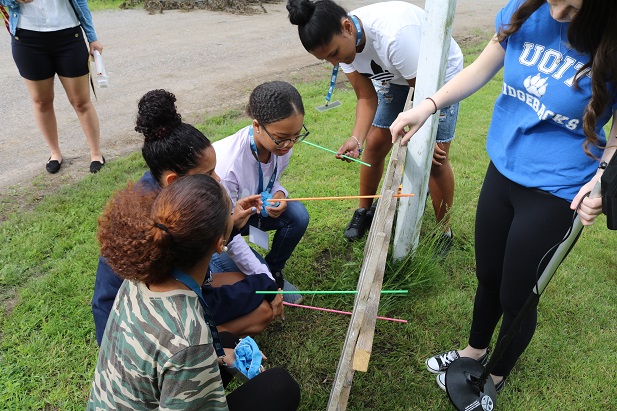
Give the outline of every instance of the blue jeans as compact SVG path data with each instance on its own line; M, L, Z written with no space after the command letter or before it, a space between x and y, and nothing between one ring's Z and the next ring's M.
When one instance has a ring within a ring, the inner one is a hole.
M225 252L223 253L213 253L210 263L209 268L212 273L242 272L241 271L231 257ZM267 264L261 255L251 247L251 251L255 254L256 258L261 262Z
M379 128L389 128L397 117L399 113L403 111L406 100L410 87L391 83L383 84L373 81L373 85L376 91L378 98L378 106L372 125ZM436 135L436 142L449 143L455 138L455 129L458 117L459 108L460 102L440 109L438 127Z
M279 218L263 217L259 214L252 215L241 231L242 235L249 235L249 225L254 226L264 231L269 231L276 230L269 253L265 256L265 260L272 273L282 271L287 261L288 260L307 229L309 221L309 215L307 210L301 202L288 202L286 209Z

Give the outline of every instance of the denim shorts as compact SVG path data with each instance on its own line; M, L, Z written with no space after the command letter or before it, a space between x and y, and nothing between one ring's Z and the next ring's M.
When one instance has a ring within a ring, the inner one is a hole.
M384 83L372 81L378 96L378 106L372 125L381 128L389 128L399 114L404 109L405 103L410 87L408 86L389 83ZM436 141L445 143L450 142L454 139L454 135L459 109L459 102L452 105L441 109L439 115L439 124L436 136Z

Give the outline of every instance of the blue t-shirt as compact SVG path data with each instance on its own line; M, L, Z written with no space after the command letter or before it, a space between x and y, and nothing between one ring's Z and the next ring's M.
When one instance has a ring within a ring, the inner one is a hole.
M583 149L585 138L583 130L583 115L591 96L591 80L588 72L579 79L579 89L573 86L574 77L580 67L589 61L589 56L568 48L567 34L569 23L559 23L551 17L549 5L545 3L527 19L518 31L501 43L505 51L502 92L496 101L487 141L487 152L498 170L509 179L524 186L541 189L561 198L571 201L583 185L591 179L596 171L599 162L586 155ZM602 147L607 143L602 127L607 123L616 107L616 91L614 86L609 86L610 101L604 112L597 120L596 132ZM512 16L523 0L511 0L497 15L495 23L497 32L509 23ZM590 146L591 152L599 158L603 150Z

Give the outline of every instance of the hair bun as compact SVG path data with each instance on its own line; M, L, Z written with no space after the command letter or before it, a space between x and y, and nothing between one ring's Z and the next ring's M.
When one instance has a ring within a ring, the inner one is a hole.
M308 23L312 16L315 9L315 6L313 2L309 0L288 0L286 7L289 13L288 17L291 23L294 25L302 26Z
M145 136L146 140L151 139L158 140L166 137L175 128L181 124L181 116L177 111L175 104L176 98L174 94L162 89L158 89L147 92L140 100L138 104L138 112L135 130L141 133Z

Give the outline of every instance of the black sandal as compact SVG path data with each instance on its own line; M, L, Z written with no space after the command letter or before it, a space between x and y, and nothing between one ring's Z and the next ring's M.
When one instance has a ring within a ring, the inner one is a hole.
M55 160L51 160L51 156L46 164L46 171L51 174L55 174L56 173L60 170L62 163L61 161Z
M104 156L102 158L102 162L100 161L92 161L90 165L90 171L91 173L95 173L99 172L106 162Z

